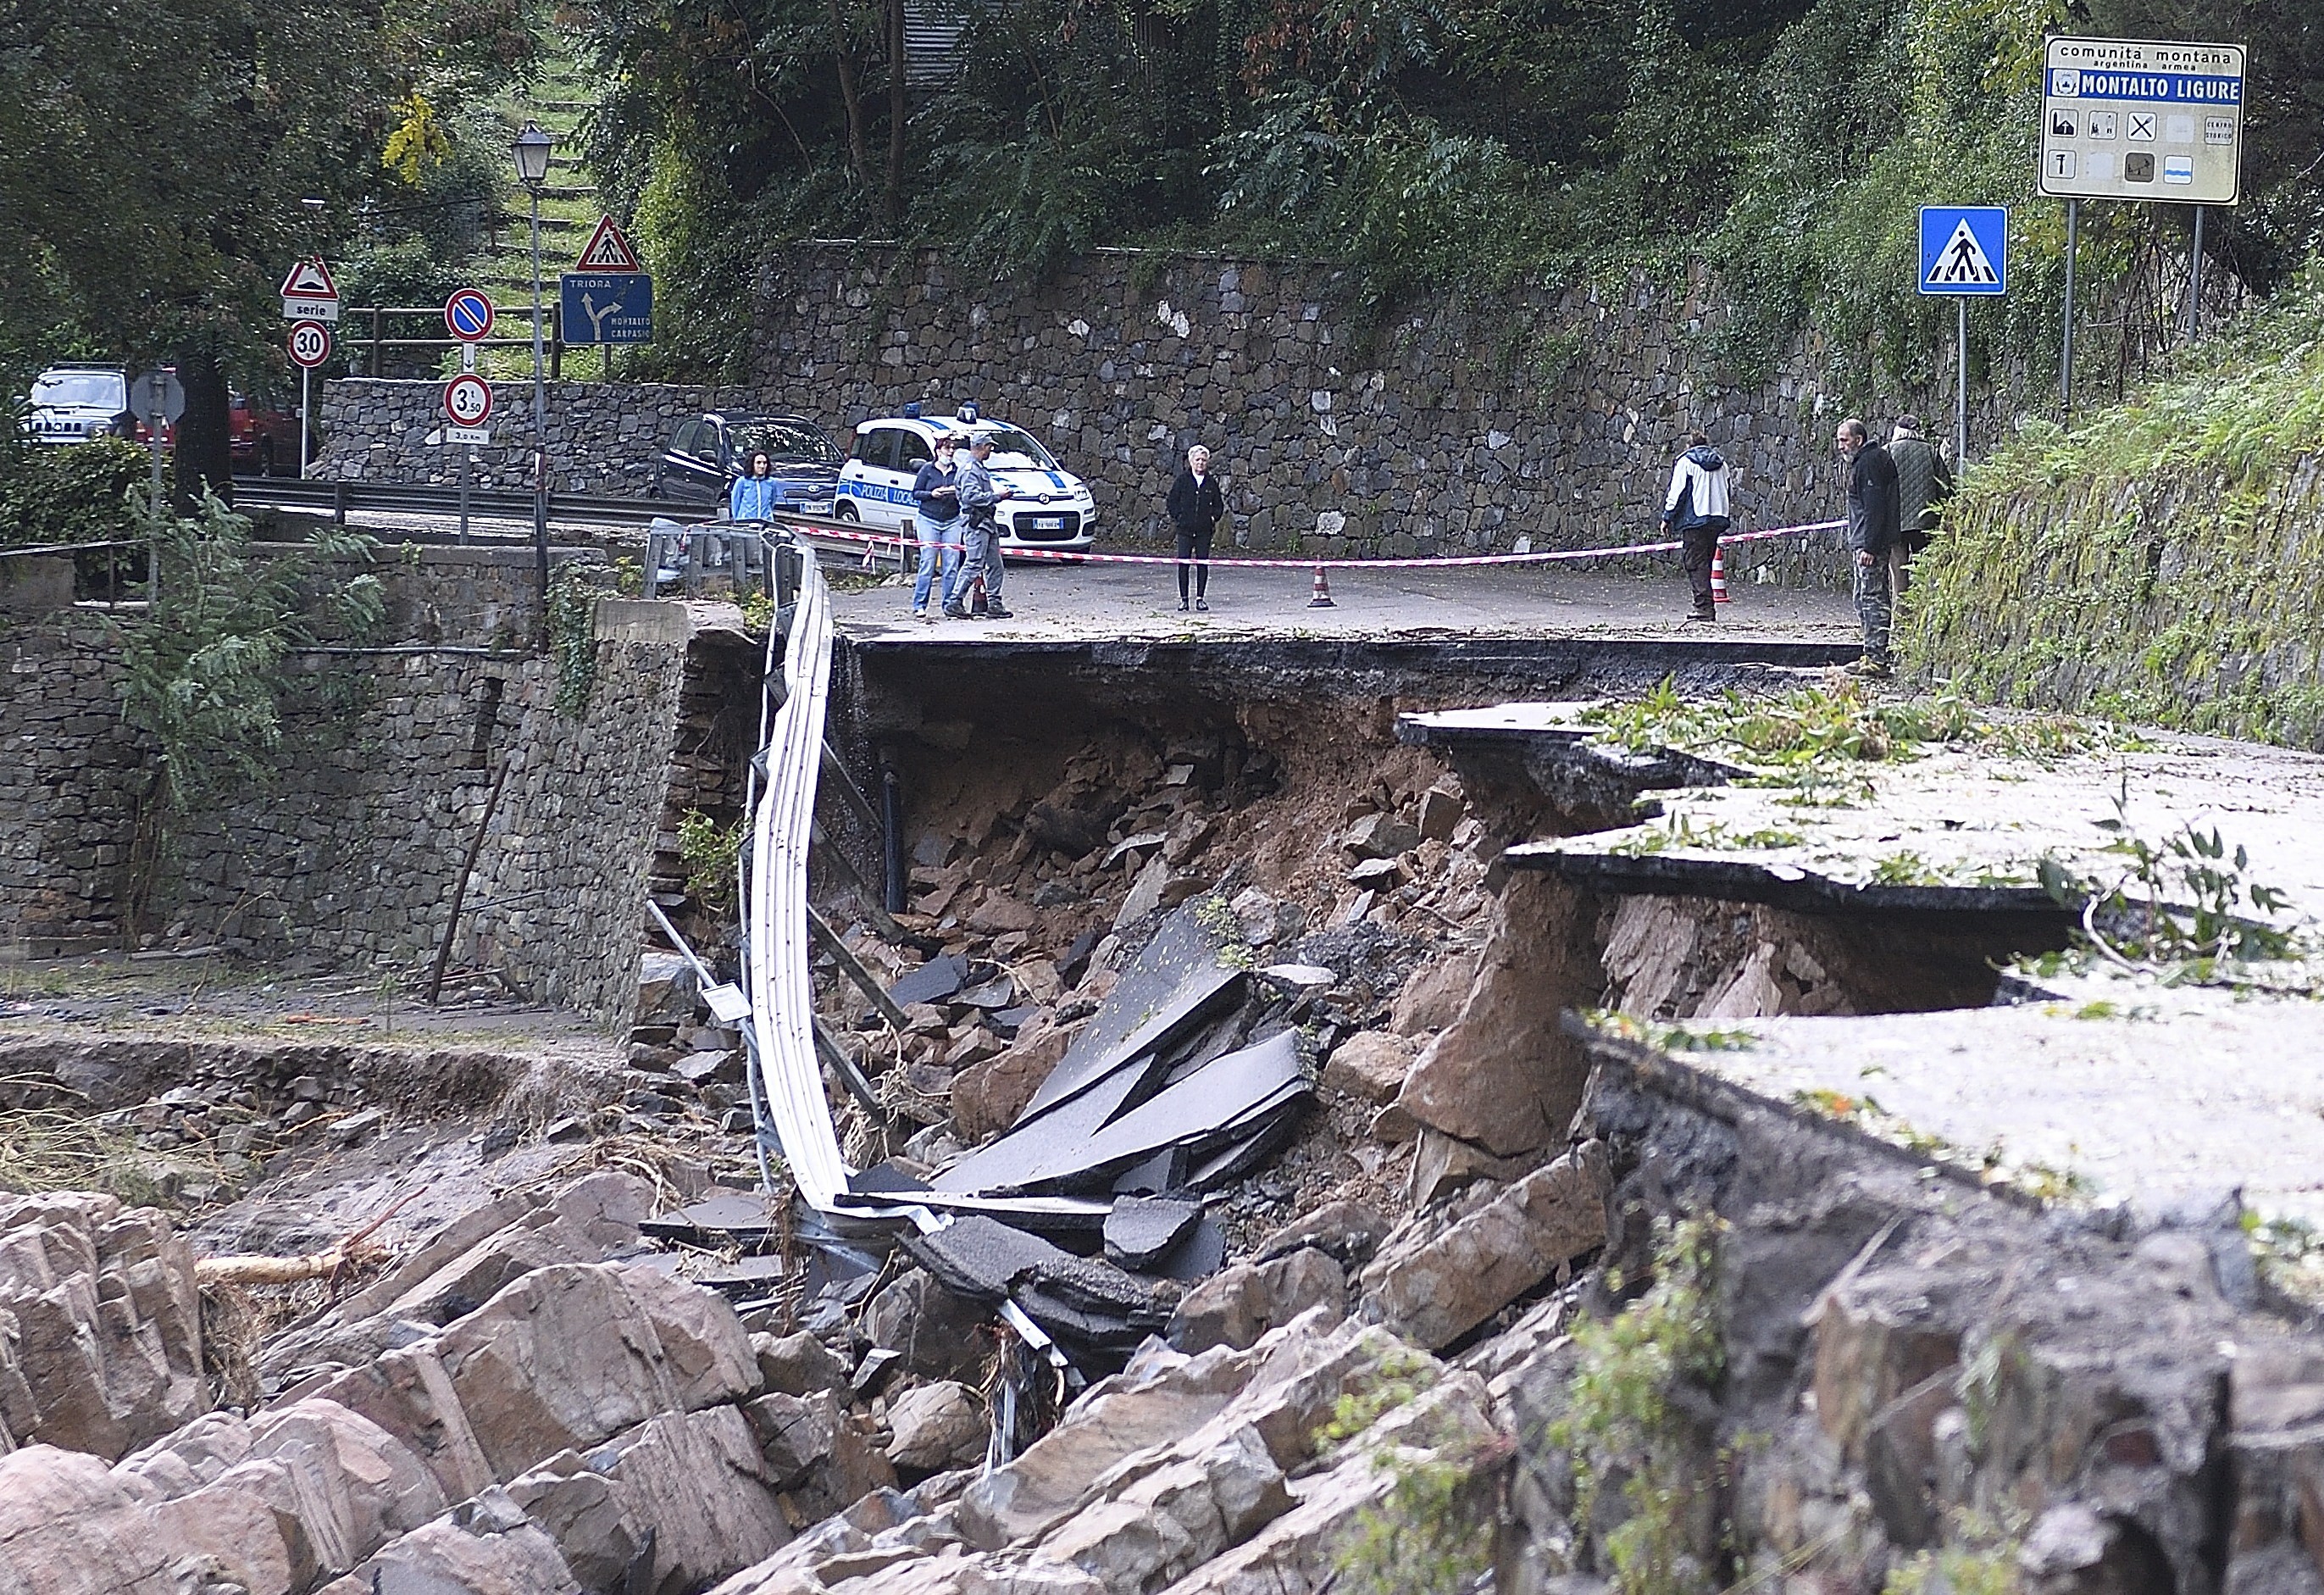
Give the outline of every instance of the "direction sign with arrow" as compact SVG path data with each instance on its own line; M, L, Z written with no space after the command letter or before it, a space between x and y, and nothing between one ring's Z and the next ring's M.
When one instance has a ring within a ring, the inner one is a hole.
M652 278L640 272L573 272L560 275L560 326L567 345L646 343L652 339Z

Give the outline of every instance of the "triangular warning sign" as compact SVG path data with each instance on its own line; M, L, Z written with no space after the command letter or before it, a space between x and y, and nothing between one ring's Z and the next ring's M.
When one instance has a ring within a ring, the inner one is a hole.
M623 233L610 216L604 216L575 264L575 271L638 273L643 270L639 258Z
M299 261L290 271L280 289L281 297L313 301L337 301L339 293L324 261L318 257Z
M1977 237L1968 218L1961 218L1949 241L1937 255L1923 283L1926 287L1973 287L1996 285L2000 282L1999 274Z

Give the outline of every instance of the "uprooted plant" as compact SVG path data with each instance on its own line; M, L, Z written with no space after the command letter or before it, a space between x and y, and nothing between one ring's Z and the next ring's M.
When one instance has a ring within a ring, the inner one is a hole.
M2310 937L2281 923L2292 902L2283 891L2250 878L2251 858L2246 846L2228 843L2216 826L2206 829L2188 821L2157 842L2138 833L2128 821L2126 782L2115 799L2116 815L2096 822L2115 837L2105 851L2128 862L2109 883L2045 857L2037 867L2040 883L2054 900L2081 911L2081 941L2101 959L2125 971L2158 974L2172 981L2200 983L2243 978L2236 966L2300 958L2310 950Z

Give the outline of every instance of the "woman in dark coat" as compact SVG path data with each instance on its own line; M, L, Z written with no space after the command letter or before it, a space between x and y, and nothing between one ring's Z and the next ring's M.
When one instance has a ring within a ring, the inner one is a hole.
M1169 491L1166 509L1176 533L1177 580L1181 611L1188 609L1188 560L1194 560L1193 609L1207 612L1206 590L1209 559L1216 529L1226 515L1222 486L1211 468L1211 451L1198 444L1188 450L1185 468L1180 472Z

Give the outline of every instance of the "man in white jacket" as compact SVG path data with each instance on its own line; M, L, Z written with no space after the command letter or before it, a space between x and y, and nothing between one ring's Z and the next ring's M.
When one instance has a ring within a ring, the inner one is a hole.
M1711 565L1720 538L1729 527L1729 474L1723 457L1710 445L1706 433L1697 429L1689 434L1687 450L1674 465L1661 521L1666 535L1674 529L1683 543L1682 561L1692 591L1692 622L1715 623L1716 612L1711 583Z

